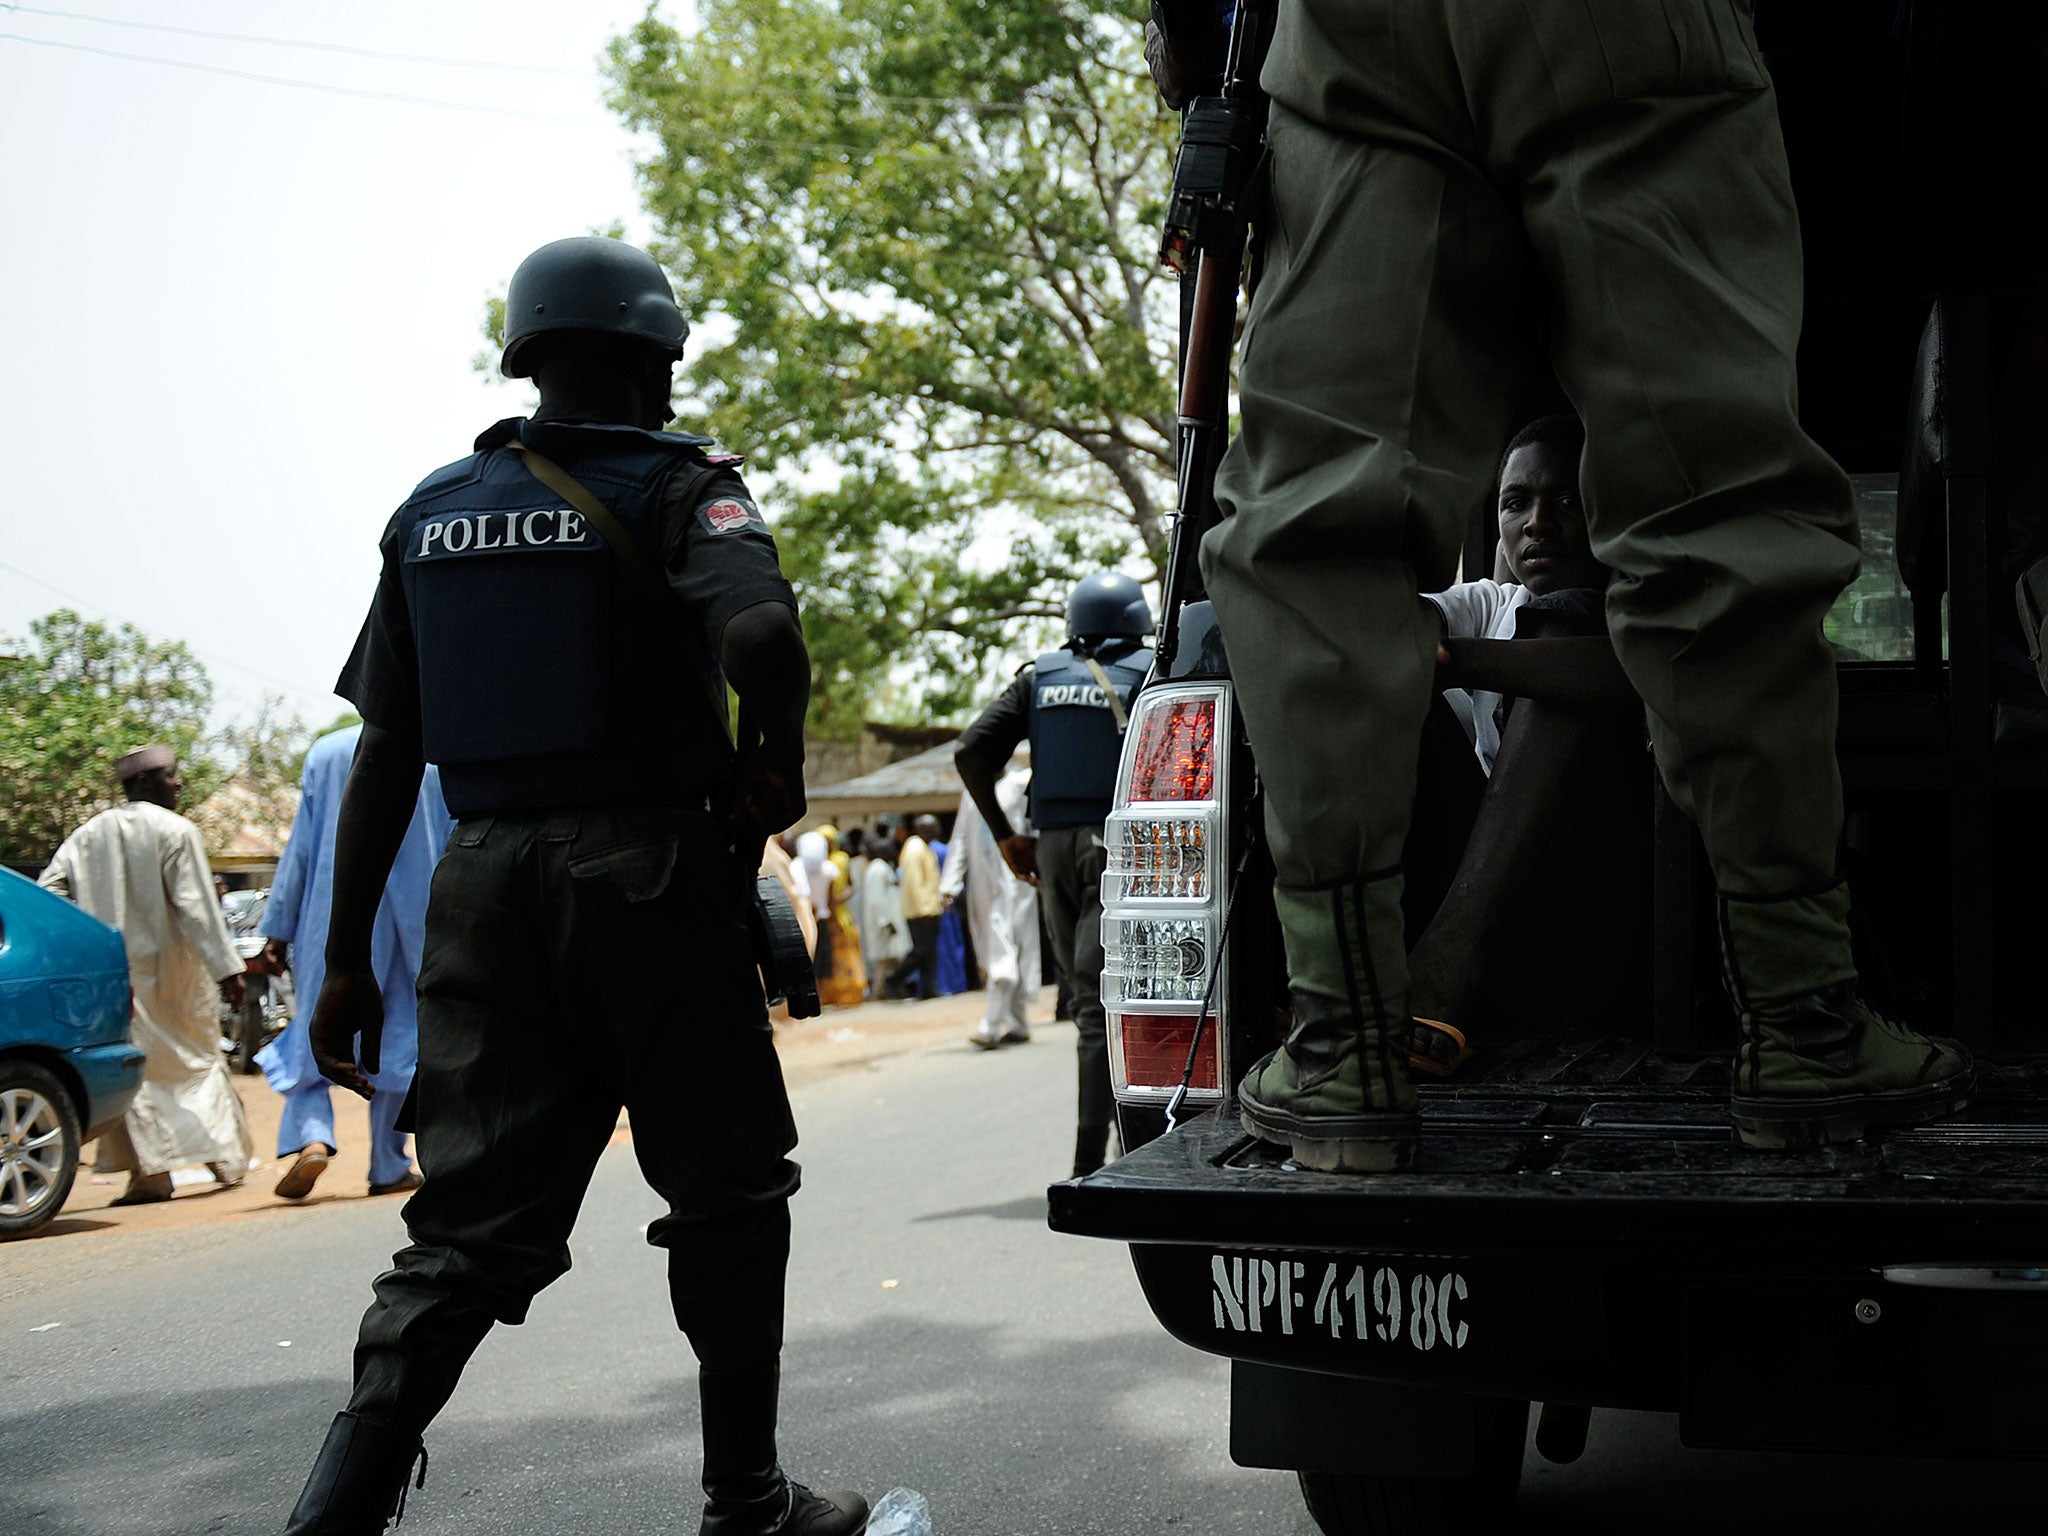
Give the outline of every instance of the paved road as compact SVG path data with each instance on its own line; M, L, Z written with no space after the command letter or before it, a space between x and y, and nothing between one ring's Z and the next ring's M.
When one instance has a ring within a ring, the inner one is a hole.
M1042 1187L1071 1149L1071 1030L989 1058L948 1037L933 1047L813 1078L797 1094L807 1185L798 1202L786 1376L784 1459L800 1476L877 1493L902 1482L931 1497L938 1536L1313 1536L1290 1477L1228 1464L1226 1366L1168 1340L1151 1321L1119 1247L1052 1236L1043 1228ZM177 1229L0 1248L0 1268L32 1283L0 1286L0 1530L12 1536L275 1536L346 1381L348 1348L370 1276L401 1237L395 1202L350 1202ZM432 1469L402 1528L405 1536L695 1532L696 1426L692 1361L666 1315L661 1256L639 1238L658 1205L638 1184L628 1148L607 1152L574 1242L576 1270L540 1299L527 1326L495 1335L431 1437ZM1759 1508L1804 1511L1864 1532L1923 1528L1962 1495L1969 1516L2039 1514L2032 1478L2019 1471L1723 1455L1680 1452L1669 1419L1618 1414L1598 1419L1588 1458L1568 1469L1530 1460L1524 1526L1623 1532L1759 1529Z
M785 1375L784 1460L800 1477L877 1493L899 1482L927 1492L940 1536L988 1533L1312 1532L1288 1476L1228 1464L1225 1365L1168 1340L1151 1321L1120 1247L1052 1236L1043 1225L1043 1186L1071 1154L1072 1033L1062 1026L993 1057L970 1051L956 1034L927 1050L817 1078L796 1094L806 1185L797 1202ZM67 1238L61 1268L38 1254L37 1287L0 1302L0 1530L15 1536L275 1536L346 1383L349 1347L371 1277L402 1237L396 1202L352 1202L167 1232ZM575 1271L540 1297L526 1326L493 1336L430 1437L431 1471L402 1528L407 1536L696 1531L696 1417L692 1360L667 1314L662 1258L639 1234L661 1206L638 1182L628 1147L606 1153L574 1240Z

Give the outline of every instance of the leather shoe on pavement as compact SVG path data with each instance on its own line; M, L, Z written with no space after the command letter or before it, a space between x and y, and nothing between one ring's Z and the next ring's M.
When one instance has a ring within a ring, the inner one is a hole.
M110 1202L111 1206L130 1206L167 1201L172 1198L173 1184L168 1171L150 1175L132 1174L128 1185L123 1193Z
M728 1513L705 1510L699 1536L857 1536L866 1526L870 1506L861 1495L848 1491L832 1491L821 1494L791 1480L786 1483L787 1497L778 1517L765 1522L757 1506Z
M292 1200L302 1199L310 1193L319 1178L329 1165L330 1155L324 1145L316 1143L301 1150L275 1186L274 1193L281 1198Z
M416 1170L409 1170L398 1179L383 1183L371 1183L368 1187L368 1194L372 1197L409 1192L420 1187L424 1181L423 1176Z

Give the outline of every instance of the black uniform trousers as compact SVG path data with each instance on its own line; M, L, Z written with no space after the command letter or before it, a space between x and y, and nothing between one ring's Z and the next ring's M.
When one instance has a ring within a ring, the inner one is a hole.
M494 1322L522 1322L533 1295L571 1268L568 1238L597 1159L627 1108L639 1167L670 1210L648 1228L649 1242L667 1249L673 1311L706 1372L772 1370L781 1342L795 1134L741 905L752 871L740 872L716 822L703 809L654 807L464 819L434 877L419 985L416 1153L426 1181L404 1208L410 1242L378 1282L359 1334L351 1408L420 1432L448 1400L466 1360Z
M1078 1032L1078 1128L1083 1132L1106 1131L1114 1120L1114 1098L1109 1073L1105 1012L1099 993L1105 956L1102 938L1102 884L1107 858L1100 824L1040 831L1037 846L1041 907L1054 960L1066 989L1070 1010Z

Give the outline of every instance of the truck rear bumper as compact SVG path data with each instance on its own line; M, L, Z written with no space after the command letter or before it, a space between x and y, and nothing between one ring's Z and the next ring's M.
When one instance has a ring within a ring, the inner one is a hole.
M1587 1107L1579 1122L1558 1123L1554 1104L1443 1100L1425 1107L1424 1167L1418 1173L1351 1178L1297 1170L1241 1134L1228 1111L1189 1124L1097 1173L1050 1189L1054 1230L1126 1240L1150 1306L1175 1338L1237 1360L1447 1393L1679 1411L1688 1443L1985 1455L2048 1454L2048 1407L2038 1394L2038 1361L2048 1356L2048 1283L2025 1279L2048 1260L2048 1131L2013 1105L2004 1117L1896 1134L1883 1143L1790 1156L1748 1153L1733 1144L1717 1102L1698 1115L1681 1094L1659 1103ZM1909 1272L1930 1262L1972 1263L2005 1276L1998 1288L1943 1288Z

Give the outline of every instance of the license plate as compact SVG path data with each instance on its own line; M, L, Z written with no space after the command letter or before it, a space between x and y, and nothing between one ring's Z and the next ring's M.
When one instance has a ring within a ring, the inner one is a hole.
M1471 1313L1475 1294L1463 1260L1433 1256L1336 1257L1232 1251L1209 1254L1211 1318L1219 1340L1259 1335L1347 1344L1360 1351L1424 1354L1465 1349L1472 1340Z

